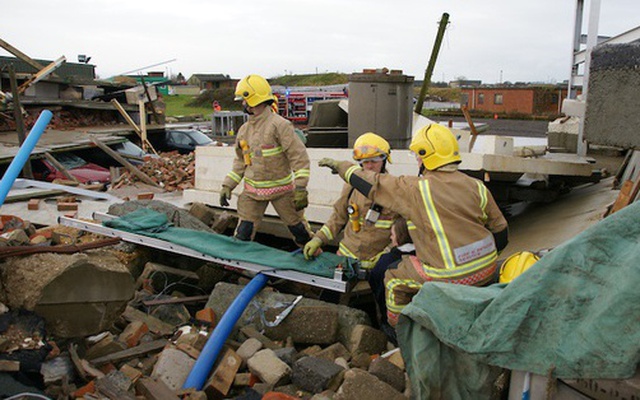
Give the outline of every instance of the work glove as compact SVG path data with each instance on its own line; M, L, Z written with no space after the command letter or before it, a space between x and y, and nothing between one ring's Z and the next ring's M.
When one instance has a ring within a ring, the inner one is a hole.
M316 237L313 237L310 241L306 243L303 249L303 252L305 259L309 260L315 258L317 254L317 253L321 252L322 240Z
M304 188L296 188L294 192L294 197L293 199L296 211L300 211L308 206L308 191Z
M326 167L330 168L333 174L338 174L338 167L339 163L338 161L331 158L322 158L317 164L321 167Z
M231 198L231 190L229 187L223 186L222 187L220 194L220 206L225 207L229 205L228 199L229 201Z

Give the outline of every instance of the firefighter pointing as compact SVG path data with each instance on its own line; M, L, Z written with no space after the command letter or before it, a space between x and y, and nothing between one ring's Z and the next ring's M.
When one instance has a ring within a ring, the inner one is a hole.
M244 189L239 196L237 206L239 221L235 234L236 238L246 241L253 240L267 206L271 203L282 220L287 226L297 244L302 247L310 238L310 230L305 220L303 210L308 206L308 193L306 189L309 178L309 159L305 146L296 134L291 123L272 111L274 99L270 85L264 78L258 75L249 75L241 80L236 87L236 100L241 100L245 111L249 116L248 121L240 127L235 144L236 155L231 172L224 179L220 195L220 206L227 206L233 190L244 179Z
M426 281L438 281L469 285L480 286L491 282L495 273L497 254L506 246L508 238L507 223L490 193L481 181L459 172L457 166L461 160L457 142L450 130L438 124L432 124L419 130L413 138L410 148L415 154L420 166L421 176L415 177L404 176L396 177L364 170L348 162L341 162L328 158L322 159L318 165L330 168L357 190L379 205L398 213L410 221L416 228L410 232L416 251L416 256L404 256L397 268L388 269L385 276L388 322L395 326L399 314Z
M344 229L344 236L339 245L339 254L360 260L362 268L371 269L390 243L390 228L397 217L396 213L375 203L349 185L345 183L340 197L334 204L334 210L326 223L304 247L304 255L308 259L314 256L320 247L333 240ZM389 143L383 138L376 134L369 132L358 137L354 144L353 159L360 164L365 171L372 171L378 173L386 173L386 163L391 161Z

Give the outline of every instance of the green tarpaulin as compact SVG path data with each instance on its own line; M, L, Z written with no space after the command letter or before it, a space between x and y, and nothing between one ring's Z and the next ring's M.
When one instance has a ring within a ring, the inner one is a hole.
M204 254L223 259L244 262L248 262L280 270L293 270L313 275L330 278L334 277L334 268L341 263L345 267L345 275L349 276L350 267L346 258L325 251L313 260L306 260L301 253L291 253L253 242L247 242L223 235L180 228L170 226L166 215L149 209L142 208L113 220L105 221L103 225L116 229L164 240L196 250Z
M525 371L562 378L627 378L633 375L640 360L640 201L601 221L546 255L525 273L509 284L480 288L442 283L427 283L403 311L398 327L398 338L416 398L469 399L490 398L492 383L502 368Z

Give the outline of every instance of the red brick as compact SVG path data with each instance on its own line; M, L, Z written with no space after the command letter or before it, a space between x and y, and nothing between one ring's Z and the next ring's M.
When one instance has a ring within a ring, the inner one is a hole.
M139 321L133 321L128 325L120 335L118 339L121 342L126 344L128 348L134 347L139 344L140 339L145 333L149 332L149 329L145 322Z
M77 211L78 209L78 203L72 202L62 202L57 204L57 210L60 211Z
M201 310L196 313L195 317L198 321L202 321L207 323L211 325L213 327L215 324L215 313L213 309L208 307L206 308Z
M39 208L40 200L38 199L30 199L28 202L28 210L38 210Z
M137 195L137 199L140 200L150 200L154 198L154 193L150 192L146 192L144 193L140 193Z
M75 392L71 393L71 397L76 398L83 398L85 394L91 393L95 393L95 381L93 380L84 386L76 390Z

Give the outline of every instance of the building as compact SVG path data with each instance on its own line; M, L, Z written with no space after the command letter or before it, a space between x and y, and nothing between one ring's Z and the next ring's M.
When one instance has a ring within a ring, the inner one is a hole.
M211 90L223 88L234 88L238 81L229 77L229 75L219 74L193 74L187 81L188 85L192 85L197 86L202 90Z
M549 86L486 86L461 88L461 105L466 105L470 110L474 111L495 113L537 115L557 115L561 113L562 100L567 97L567 90L566 86Z
M481 86L482 82L481 80L475 80L457 79L459 80L451 81L449 82L449 86L452 88L460 88L473 87L477 87Z

